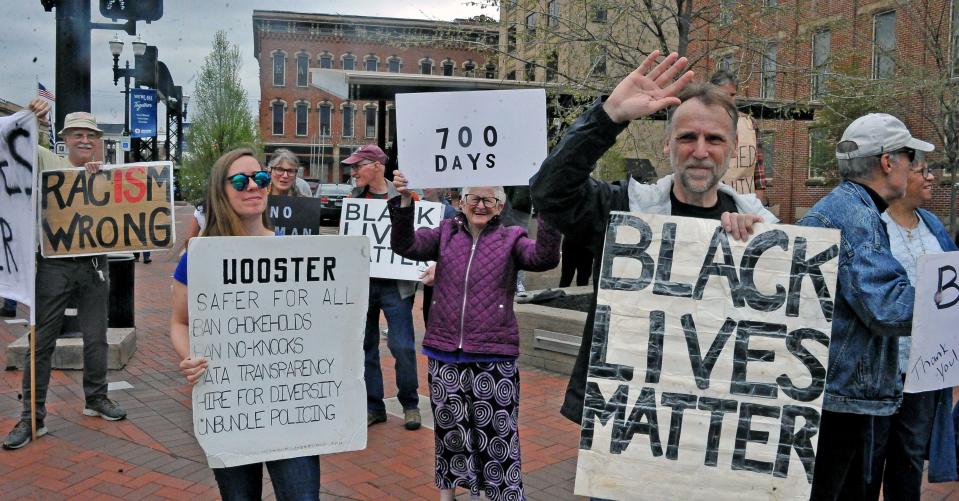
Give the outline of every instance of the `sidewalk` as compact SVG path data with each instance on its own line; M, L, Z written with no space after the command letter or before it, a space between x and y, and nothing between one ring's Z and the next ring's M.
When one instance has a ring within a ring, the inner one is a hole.
M0 499L145 499L217 498L218 493L212 474L192 434L190 390L177 368L178 361L168 341L170 278L175 262L165 253L155 253L152 265L136 264L136 317L138 350L124 370L109 372L109 382L128 382L133 388L109 392L128 412L128 420L113 423L82 415L83 398L80 371L53 371L48 399L48 435L18 451L0 451ZM322 499L390 500L439 499L433 483L433 434L427 427L413 432L404 430L401 417L392 414L386 423L370 427L367 450L321 457ZM520 420L524 481L528 499L545 501L577 499L572 493L579 429L558 414L567 377L535 370L522 370ZM15 424L21 408L18 398L22 376L20 370L0 373L0 433L6 434ZM925 488L922 499L959 501L959 484L941 484ZM393 361L383 339L381 346L387 394L395 393ZM0 342L8 344L25 332L25 325L0 322ZM425 356L418 355L421 407L428 409ZM559 279L551 274L534 274L527 279L529 289L547 287ZM419 294L413 311L418 340L422 337L423 325ZM178 228L183 228L193 208L177 207ZM273 499L266 474L265 498Z

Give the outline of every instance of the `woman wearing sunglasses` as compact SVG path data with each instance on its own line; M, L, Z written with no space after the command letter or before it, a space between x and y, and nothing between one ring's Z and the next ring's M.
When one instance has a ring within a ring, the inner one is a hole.
M252 149L240 148L224 153L213 166L207 193L206 226L200 236L273 236L266 212L268 191L271 181L270 173L262 168ZM188 290L187 271L188 253L184 253L173 275L173 306L170 335L173 346L181 360L179 367L190 384L197 384L207 368L207 358L191 358L189 350L187 294ZM319 457L314 455L266 462L276 497L280 500L319 499ZM262 499L262 463L241 466L213 469L223 500Z
M880 487L886 500L919 500L922 488L922 477L925 459L929 459L928 477L931 482L956 481L956 466L955 461L956 439L950 412L952 408L952 388L942 390L903 394L902 402L897 412L887 419L877 421L874 436L879 437L875 446L872 481L869 486L869 498L878 499ZM920 207L932 201L938 170L929 168L921 151L901 150L898 154L907 154L910 161L905 196L891 201L881 217L886 226L891 253L902 264L911 284L915 286L919 257L925 255L958 250L937 216ZM905 378L911 344L911 337L899 337L899 368L901 377Z
M297 174L300 164L297 156L288 149L281 148L274 151L268 166L271 179L270 190L269 195L302 196L308 197L312 195L304 191L298 182ZM304 182L307 191L309 186Z
M435 425L435 478L441 501L452 501L455 486L465 487L476 497L482 492L489 500L524 499L518 434L519 372L516 364L519 342L517 320L512 308L518 270L543 271L556 267L559 261L560 233L540 220L537 240L529 239L523 227L499 224L506 196L502 187L475 187L462 189L461 212L432 229L421 228L414 233L414 213L406 179L400 171L395 171L393 183L399 195L388 202L392 222L391 243L394 252L404 257L422 261L435 260L434 293L422 349L428 358L428 378Z

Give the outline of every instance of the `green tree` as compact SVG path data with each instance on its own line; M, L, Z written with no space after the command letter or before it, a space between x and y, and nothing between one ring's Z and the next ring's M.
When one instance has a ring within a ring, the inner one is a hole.
M239 47L228 40L225 31L217 31L214 37L211 51L206 57L197 77L192 104L195 103L195 109L187 135L189 155L185 158L183 171L181 175L181 186L185 199L195 203L203 198L213 163L225 152L240 146L251 146L259 150L256 121L247 106L247 94L240 81L241 56Z

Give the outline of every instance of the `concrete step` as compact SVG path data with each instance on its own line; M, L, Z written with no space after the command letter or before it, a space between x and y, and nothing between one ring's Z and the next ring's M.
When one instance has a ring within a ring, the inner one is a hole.
M107 360L109 370L120 370L129 362L137 348L135 328L110 328L107 332L108 351ZM59 338L52 359L52 368L57 369L83 369L83 340L81 336L76 338ZM20 369L23 367L24 358L29 349L28 332L9 345L6 350L6 370Z

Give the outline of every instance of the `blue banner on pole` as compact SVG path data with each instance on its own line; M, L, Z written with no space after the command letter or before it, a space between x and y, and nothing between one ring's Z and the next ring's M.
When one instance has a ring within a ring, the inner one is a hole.
M157 136L157 91L154 89L141 89L135 88L130 90L130 123L131 137L136 138L148 138Z

